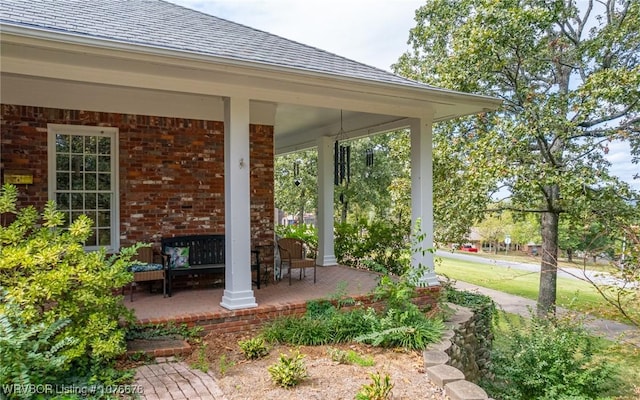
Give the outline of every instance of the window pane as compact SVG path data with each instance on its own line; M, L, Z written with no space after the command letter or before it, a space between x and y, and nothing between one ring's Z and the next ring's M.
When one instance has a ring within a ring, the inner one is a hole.
M67 135L56 134L56 151L59 153L68 153L70 148L69 141L70 143L70 137Z
M98 214L94 211L85 211L84 213L92 222L92 226L95 227L98 225L96 223L97 219L96 214Z
M97 203L96 199L97 195L94 193L89 193L85 194L85 208L88 210L95 210L97 205Z
M99 138L98 149L98 153L101 154L109 155L111 152L111 138L107 137L101 137Z
M83 144L83 136L72 136L71 141L71 152L73 153L77 153L82 154L83 152L84 145Z
M99 193L98 196L98 209L103 210L110 210L110 194L104 193Z
M56 196L56 200L57 208L60 210L69 210L69 194L67 193L57 193Z
M109 227L110 225L111 220L110 215L110 211L99 211L98 214L97 226L102 227Z
M96 156L94 155L85 155L84 160L84 171L96 171L97 169L97 163Z
M69 190L70 188L70 174L68 173L57 173L56 176L56 190Z
M71 158L71 162L72 172L77 173L82 172L83 170L83 156L81 155L73 155Z
M56 160L56 169L59 171L68 171L70 170L70 166L69 157L67 154L58 154Z
M85 243L85 246L96 246L97 244L97 231L96 229L92 229L92 233Z
M71 186L72 190L83 190L84 186L84 184L83 180L84 174L80 173L72 173L72 179Z
M110 244L111 238L111 230L109 229L100 229L98 230L99 240L99 245L103 246L107 246Z
M86 173L85 176L85 190L96 190L97 188L96 178L96 174L92 173Z
M83 194L79 193L72 193L71 196L71 209L74 210L82 210L84 209L83 198Z
M95 154L97 151L97 146L98 138L94 136L85 136L84 141L85 139L84 152L84 153L89 154Z
M109 174L98 174L98 190L110 190L111 188L111 175Z
M98 162L98 167L100 172L110 172L111 170L111 157L107 156L100 156Z

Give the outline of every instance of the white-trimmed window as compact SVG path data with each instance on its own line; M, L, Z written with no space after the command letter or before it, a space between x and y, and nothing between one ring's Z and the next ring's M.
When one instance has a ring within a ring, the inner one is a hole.
M119 247L118 173L118 132L118 128L48 124L48 156L49 174L48 178L49 198L56 201L58 209L66 214L65 227L84 213L93 221L93 232L85 244L86 250L93 250L104 247L109 251L117 251Z

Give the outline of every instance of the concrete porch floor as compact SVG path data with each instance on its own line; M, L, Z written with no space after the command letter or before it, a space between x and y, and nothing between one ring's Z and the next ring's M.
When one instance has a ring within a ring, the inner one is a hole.
M346 284L345 295L352 296L367 295L378 283L379 274L343 266L332 266L330 267L317 267L317 283L313 284L313 270L307 269L306 276L300 281L298 271L294 271L290 287L287 275L280 281L266 285L262 284L259 290L253 285L254 294L258 307L244 310L250 312L254 309L257 314L262 309L304 303L310 300L327 298L337 293L339 287ZM132 303L127 292L124 301L125 306L133 310L138 321L149 323L186 320L188 316L207 315L217 315L234 312L219 306L224 288L180 289L174 289L172 297L163 297L162 292L150 293L143 284L135 289Z

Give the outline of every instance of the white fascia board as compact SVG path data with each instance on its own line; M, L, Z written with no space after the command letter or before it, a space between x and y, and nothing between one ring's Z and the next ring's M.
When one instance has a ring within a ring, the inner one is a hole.
M143 46L76 35L59 33L3 24L2 42L75 53L80 52L85 55L103 56L111 59L132 60L161 65L228 74L240 77L262 80L267 93L261 93L261 86L256 86L257 82L250 82L251 99L270 101L284 101L320 106L328 104L348 110L349 103L341 104L335 101L343 99L346 92L350 92L353 97L362 97L360 103L367 103L374 97L386 98L384 102L388 107L390 98L397 103L411 103L417 105L413 111L411 105L404 113L386 112L394 114L410 116L418 116L425 111L419 111L423 104L431 103L457 108L464 113L447 113L447 118L497 109L503 101L492 97L462 93L433 87L418 88L407 85L387 83L303 70L268 64L212 56L149 46ZM322 96L326 96L334 90L338 90L336 94L327 100L319 102L311 96L308 100L297 98L291 101L291 89L301 90L308 93L311 86L314 90L323 89ZM280 86L288 82L293 85L281 99L274 98L273 86ZM237 95L237 85L226 85L222 84L215 89L228 92L219 94L224 96ZM141 76L137 75L130 84L135 87ZM360 105L353 111L366 111ZM436 120L442 120L441 116L436 113ZM3 70L6 64L3 56ZM213 94L209 92L201 94Z

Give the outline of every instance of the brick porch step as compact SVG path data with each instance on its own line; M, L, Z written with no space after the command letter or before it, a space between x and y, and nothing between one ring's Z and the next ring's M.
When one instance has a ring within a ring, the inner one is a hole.
M191 352L191 346L185 340L172 338L160 338L156 339L138 339L127 342L127 355L143 353L149 356L158 357L164 357L182 355L187 354Z

